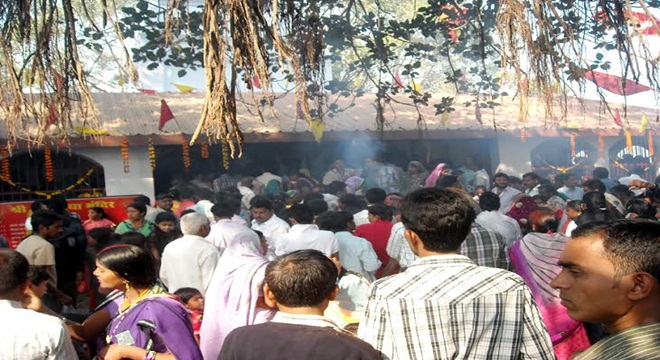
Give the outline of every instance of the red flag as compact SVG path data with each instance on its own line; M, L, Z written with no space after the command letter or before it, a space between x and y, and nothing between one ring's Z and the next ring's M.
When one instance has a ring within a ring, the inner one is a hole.
M174 118L174 116L171 110L167 104L165 100L161 99L161 109L159 127L159 131L161 130L168 121Z
M255 74L252 78L251 82L253 87L256 88L261 89L261 84L259 79L257 75Z
M153 89L149 89L139 88L137 90L144 94L151 95L156 95L157 91Z
M619 127L623 127L623 125L621 121L621 118L620 113L618 107L614 112L614 120L617 126L618 125Z
M652 90L652 88L621 77L591 70L587 70L585 73L585 78L595 83L599 87L618 95L633 95L642 92Z
M395 83L394 87L397 88L402 88L403 86L403 84L400 76L399 69L396 69L395 72L394 77Z
M477 101L475 112L476 119L479 124L482 125L483 125L482 120L482 114L479 105Z

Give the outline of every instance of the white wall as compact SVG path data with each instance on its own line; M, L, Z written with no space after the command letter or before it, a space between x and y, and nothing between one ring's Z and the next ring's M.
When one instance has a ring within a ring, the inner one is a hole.
M128 195L143 194L154 200L154 188L153 173L150 165L147 148L130 146L130 172L124 173L123 164L120 147L105 147L85 148L75 149L74 152L92 159L104 167L106 194L109 196Z
M509 175L518 177L527 172L531 171L531 152L536 146L549 139L540 137L528 138L523 142L520 137L510 136L505 133L498 137L497 145L499 153L499 164L495 164L495 172L503 172Z

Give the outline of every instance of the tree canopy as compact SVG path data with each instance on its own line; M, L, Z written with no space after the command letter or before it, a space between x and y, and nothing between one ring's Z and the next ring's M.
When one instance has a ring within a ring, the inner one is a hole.
M205 104L192 143L203 132L211 139L229 144L233 153L240 153L243 137L236 115L236 100L240 89L250 89L256 101L266 104L276 100L280 91L294 92L302 116L310 123L340 110L334 106L330 96L373 96L380 130L386 124L382 109L405 96L411 107L435 106L436 114L445 119L455 106L496 107L503 96L516 96L520 105L520 121L524 123L528 96L543 98L549 122L557 122L563 115L554 113L553 102L565 103L567 96L581 96L586 79L601 71L633 82L621 82L621 94L627 95L626 84L644 83L658 92L658 50L649 45L648 38L660 35L660 24L650 9L660 8L660 0L527 1L523 0L484 1L480 0L270 0L169 0L161 7L151 1L85 0L25 0L0 2L2 40L0 69L1 111L9 133L9 143L20 138L36 144L44 140L46 125L54 123L65 137L71 132L73 117L94 124L96 117L88 79L90 74L80 54L81 49L98 53L109 45L108 36L122 44L125 38L137 38L140 45L129 50L122 45L122 79L137 81L135 62L144 62L149 70L164 65L178 67L181 77L186 71L202 68L206 71ZM36 132L26 134L21 129L36 125ZM425 128L425 118L418 112L420 130ZM446 93L440 100L432 97L434 92Z

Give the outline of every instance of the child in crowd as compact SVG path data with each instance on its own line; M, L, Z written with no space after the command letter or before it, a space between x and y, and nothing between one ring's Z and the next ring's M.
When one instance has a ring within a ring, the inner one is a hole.
M40 298L44 296L47 291L47 287L49 278L49 274L44 268L35 266L30 266L28 274L29 282L29 289L36 297Z
M185 287L177 290L174 294L179 297L181 301L189 311L195 338L198 344L200 342L199 335L202 322L204 307L204 298L199 290L192 288Z

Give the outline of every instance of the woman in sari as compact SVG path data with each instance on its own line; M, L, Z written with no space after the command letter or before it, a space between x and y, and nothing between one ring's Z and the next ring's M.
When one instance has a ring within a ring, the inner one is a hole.
M97 359L131 359L135 360L150 359L168 360L181 359L202 359L201 354L195 340L187 310L176 298L169 294L158 284L152 255L140 247L132 245L114 245L106 248L97 254L95 275L98 279L100 288L113 292L82 325L70 325L69 329L74 339L90 342L105 334L101 345L106 345L98 352Z
M569 359L574 352L586 349L590 346L589 340L583 325L569 317L565 307L561 305L558 290L551 288L550 283L561 271L561 267L556 265L568 238L557 231L559 220L555 212L548 209L533 211L529 217L531 232L513 244L509 253L513 270L524 279L531 291L540 311L553 343L553 347L558 360Z
M404 195L414 190L424 187L426 179L428 175L427 171L420 161L410 161L408 165L407 172L401 175L399 186L399 191Z
M268 262L262 253L260 240L256 233L245 233L231 243L224 251L206 292L204 316L200 332L200 346L204 359L217 359L219 355L225 338L233 329L247 325L263 323L271 319L274 314L274 310L268 308L263 301L263 289L265 269Z
M445 163L439 163L426 179L425 182L425 187L435 187L437 180L443 175L449 175L451 174L451 170L449 166Z

